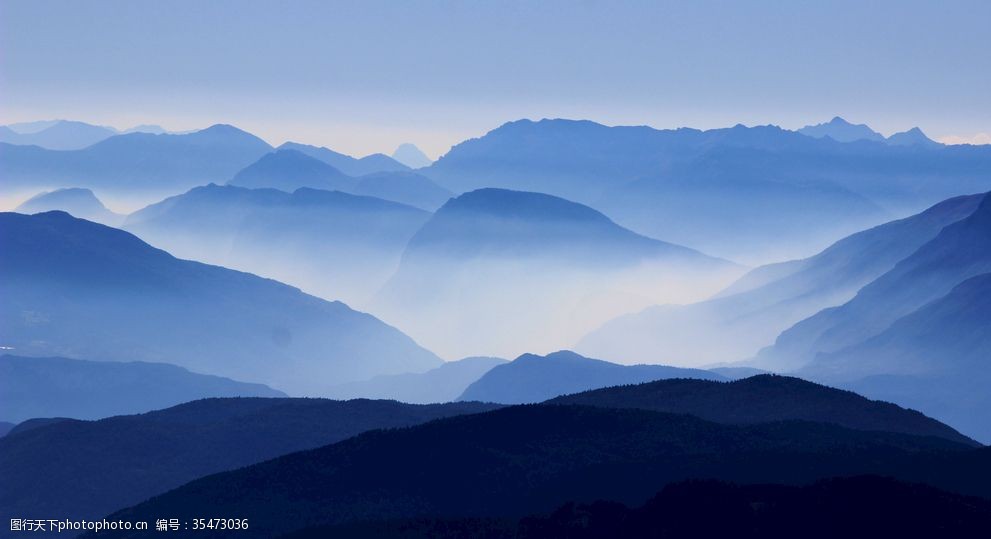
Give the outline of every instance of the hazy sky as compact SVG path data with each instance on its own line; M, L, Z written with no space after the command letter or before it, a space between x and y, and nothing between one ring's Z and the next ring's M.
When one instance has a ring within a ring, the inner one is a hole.
M178 131L221 122L235 124L276 144L291 139L358 154L391 150L401 142L413 141L434 158L462 139L479 135L510 119L553 117L586 118L610 124L710 127L772 123L791 129L838 115L888 133L918 125L931 136L970 139L991 128L991 1L898 1L652 2L280 1L88 1L0 0L0 123L64 117L122 127L154 122Z

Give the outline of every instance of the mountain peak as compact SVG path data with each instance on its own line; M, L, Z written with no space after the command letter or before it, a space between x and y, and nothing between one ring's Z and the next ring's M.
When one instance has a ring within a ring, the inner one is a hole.
M796 131L809 137L820 138L828 137L839 142L852 142L860 140L867 140L879 142L883 142L885 137L864 124L853 124L839 116L835 116L829 122L806 126Z
M919 127L914 127L909 130L893 134L885 140L889 145L900 146L909 146L920 145L928 147L937 147L942 145L930 139Z
M391 156L393 159L413 169L422 168L432 164L432 160L421 151L418 147L411 143L403 143L397 147Z

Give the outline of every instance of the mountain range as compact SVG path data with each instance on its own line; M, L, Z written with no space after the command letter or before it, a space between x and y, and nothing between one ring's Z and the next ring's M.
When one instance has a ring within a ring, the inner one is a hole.
M2 143L0 147L0 173L5 179L5 192L71 187L99 188L102 193L154 196L164 196L210 182L225 182L237 172L271 151L272 147L259 138L231 126L219 124L202 130L186 134L166 134L132 133L112 136L82 149L61 151Z
M0 418L16 423L32 418L65 417L80 419L97 419L116 415L141 413L207 397L285 397L284 393L260 384L247 384L220 377L197 374L176 366L158 363L92 361L62 358L22 357L4 354L0 359L0 400L4 404Z
M268 154L239 172L229 181L229 185L252 188L272 188L290 192L304 187L316 189L341 191L353 194L371 196L406 204L432 211L438 208L451 197L451 193L424 176L406 170L388 166L358 176L348 175L318 157L319 153L309 153L283 145L274 153Z
M888 137L885 137L864 124L852 124L838 116L827 123L806 126L796 131L799 133L816 138L828 137L839 142L853 142L863 140L885 143L889 145L902 146L908 146L919 145L927 147L938 147L940 144L928 138L918 127L914 127L907 131L895 133Z
M771 126L725 128L702 131L692 129L658 130L647 127L610 127L586 121L554 120L522 120L505 124L479 138L464 141L421 172L456 193L487 187L540 191L593 206L634 231L747 263L808 256L846 235L901 215L915 213L950 196L989 190L991 182L986 172L991 164L991 146L890 145L863 141L843 143L827 138L815 138Z
M951 198L916 215L883 224L842 239L812 257L762 266L752 270L711 299L689 305L660 305L614 319L581 339L576 346L577 351L621 360L697 364L736 361L756 355L761 348L771 345L779 334L794 324L824 309L842 304L853 298L862 287L879 277L933 238L945 227L972 214L984 198L983 194ZM780 358L780 362L762 364L766 368L786 369L800 364L791 356Z
M556 349L615 315L665 299L674 299L684 292L700 294L712 293L743 270L739 266L687 248L642 236L621 227L593 208L545 194L497 189L479 189L449 200L409 239L397 270L373 303L371 310L398 324L425 345L445 356L460 357L490 353L512 357L528 350Z
M428 212L409 206L372 197L306 188L289 193L273 189L248 189L229 185L221 186L210 184L151 205L128 216L123 227L151 243L179 256L252 272L292 284L325 298L363 305L392 275L409 240L430 217Z
M427 370L440 364L440 360L401 332L370 315L355 311L343 303L323 301L284 284L233 270L177 259L128 233L56 212L31 215L0 213L0 246L5 255L0 262L0 293L5 299L0 309L0 343L20 355L96 358L103 360L167 362L199 372L264 383L296 395L318 395L325 387L382 374Z
M693 378L707 380L725 380L722 376L705 370L679 368L660 365L634 365L626 366L584 357L569 351L561 351L541 356L525 354L508 363L493 367L468 386L457 400L517 404L541 402L558 396L611 386L640 383L669 378Z
M411 168L401 163L392 157L379 153L372 154L361 158L357 158L331 150L327 148L291 142L287 142L278 147L278 150L293 150L309 156L327 164L347 175L355 177L380 172L396 172L407 171Z

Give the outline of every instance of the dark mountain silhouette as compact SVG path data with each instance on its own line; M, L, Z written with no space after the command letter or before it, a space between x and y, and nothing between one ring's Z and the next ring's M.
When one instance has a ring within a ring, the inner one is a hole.
M581 356L569 351L560 351L543 356L524 354L509 363L494 367L465 389L458 400L515 404L540 402L562 395L622 384L633 384L667 378L695 378L713 380L724 379L720 375L700 369L686 369L657 365L634 365L626 366Z
M0 510L5 514L25 514L32 512L63 515L59 518L95 519L121 507L137 503L201 476L252 464L292 452L330 444L371 429L403 427L453 415L491 410L494 406L475 403L460 403L422 406L386 401L355 400L344 402L319 399L275 399L243 398L201 400L146 414L114 417L97 421L65 420L0 437L0 471L5 479L0 488ZM36 469L45 469L45 474L35 474Z
M429 166L433 161L421 151L418 147L411 143L403 143L396 148L391 157L397 161L413 169Z
M328 390L328 395L340 399L357 398L386 398L411 403L427 403L448 402L457 400L467 387L493 368L505 364L507 360L491 357L471 357L448 362L436 368L422 373L410 373L378 376L368 380L343 384Z
M653 539L659 537L732 537L744 539L791 539L798 533L803 537L829 539L837 537L903 537L978 536L984 532L991 517L991 500L962 496L931 487L873 475L823 480L806 486L764 485L738 485L715 481L690 481L669 485L642 506L632 509L620 503L600 500L589 504L568 503L547 514L531 515L518 520L508 518L402 519L313 528L289 534L286 538L365 537L415 539L482 537L489 539L520 539L558 537L589 539Z
M636 408L671 413L688 414L719 423L736 424L751 424L790 420L799 420L828 423L859 430L894 432L924 436L937 436L960 443L979 445L952 428L913 410L907 410L891 403L869 400L853 392L836 389L797 378L771 375L759 375L731 382L682 378L600 389L555 398L547 402L554 404L570 404L617 408Z
M984 198L982 194L953 198L938 204L917 215L887 223L852 235L837 242L813 257L758 267L712 299L684 306L667 305L651 307L639 313L618 317L584 337L575 347L578 352L626 360L716 362L735 361L754 356L761 348L771 345L780 333L796 323L826 308L842 304L854 297L862 287L891 269L900 261L934 238L945 226L971 215ZM787 356L775 363L764 363L765 367L782 369L789 366Z
M114 513L110 519L143 520L166 514L185 520L209 506L214 513L250 517L250 528L239 532L242 537L270 537L308 527L373 519L380 520L415 517L518 516L549 511L567 501L584 502L599 499L640 504L667 484L700 477L745 483L801 484L827 477L873 474L926 483L961 494L991 496L991 453L986 449L973 449L938 438L851 430L829 425L803 422L784 422L747 426L719 425L688 416L645 411L552 405L529 405L446 419L406 429L366 433L334 445L290 455L242 469L205 477L131 508ZM141 533L110 533L114 536L137 536Z
M393 171L373 173L359 177L357 184L351 190L353 194L372 196L409 205L430 211L435 211L454 195L451 192L441 187L425 176L416 173L405 171Z
M5 355L0 357L0 399L4 404L0 417L16 423L35 417L69 417L77 419L96 419L115 415L140 413L207 397L284 397L285 394L260 384L247 384L220 377L197 374L176 366L158 363L88 361L63 358L40 358Z
M6 436L16 425L13 423L2 421L0 421L0 437Z
M74 216L110 226L118 226L124 221L124 215L115 213L104 206L91 190L82 188L63 188L52 191L39 193L18 206L15 211L21 213L31 214L57 210L66 211Z
M278 148L298 151L327 163L345 174L352 176L361 176L378 172L385 172L408 171L409 167L386 155L379 153L373 154L360 158L355 158L351 156L339 153L324 147L319 147L291 142L286 142Z
M264 156L256 162L238 172L230 181L230 185L251 188L272 188L290 192L303 187L318 189L348 191L354 187L355 180L324 162L294 150L281 149Z
M0 142L18 145L33 145L52 150L76 150L85 148L117 134L114 129L106 127L93 125L78 121L58 120L39 130L20 133L9 127L0 131Z
M886 139L886 142L891 145L902 146L913 146L918 145L930 148L937 148L942 145L928 138L918 127L914 127L910 130L893 134Z
M866 140L878 142L885 142L885 137L864 124L852 124L837 115L829 122L806 126L796 131L807 136L818 138L828 137L839 142L851 142L861 140Z
M126 232L74 218L60 211L27 216L14 213L0 213L0 249L6 255L0 258L0 343L23 355L46 355L111 360L168 362L200 372L225 376L244 381L261 381L291 393L315 395L330 385L380 374L426 370L439 364L439 359L394 328L369 315L352 310L344 303L324 301L281 283L218 267L177 259Z
M128 193L169 193L207 183L227 181L238 171L272 151L271 146L255 136L228 125L215 125L202 130L186 134L163 134L135 133L113 136L81 150L65 151L46 150L38 147L0 144L0 176L5 177L5 189L30 189L66 187L83 187L105 191Z
M461 142L422 173L457 193L486 186L544 192L591 205L632 230L745 262L809 255L844 236L899 215L910 215L951 196L989 190L991 183L985 172L991 164L991 148L927 148L863 142L841 143L828 138L814 138L772 126L743 127L702 131L691 129L657 130L646 127L608 127L586 121L544 120L537 122L523 120L503 125L480 138Z
M742 270L737 266L684 247L644 237L623 228L592 208L548 195L499 189L480 189L449 200L409 241L398 270L381 294L375 308L441 354L458 357L484 352L515 356L528 349L553 349L569 342L614 315L645 306L648 296L671 298L681 291L713 291ZM692 281L693 287L674 287L670 283ZM520 309L520 301L526 301L526 309Z
M288 193L270 189L248 189L232 186L207 185L154 204L130 215L123 227L149 242L179 256L251 272L292 284L328 299L340 299L358 305L377 291L393 272L408 241L431 215L423 210L377 198L304 188Z

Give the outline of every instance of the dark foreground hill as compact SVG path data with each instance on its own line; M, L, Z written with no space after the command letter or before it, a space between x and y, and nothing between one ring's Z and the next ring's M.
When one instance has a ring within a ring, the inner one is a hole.
M669 378L694 378L708 380L724 380L722 376L705 370L681 368L659 365L622 365L585 357L570 351L560 351L545 355L523 354L511 362L493 368L467 387L458 399L464 401L478 401L511 404L536 403L562 395L611 386L640 383Z
M441 519L404 519L315 528L289 534L286 539L374 537L380 539L438 539L472 537L491 539L538 539L551 538L612 539L654 539L660 537L732 537L742 539L791 539L797 536L816 539L898 537L917 538L980 536L991 521L991 501L958 495L927 486L872 475L819 481L807 486L763 485L738 485L716 481L691 481L669 485L641 507L631 508L614 502L598 501L588 504L568 503L547 514L532 515L519 520L491 518Z
M851 430L824 424L791 421L749 426L720 425L692 417L639 410L550 405L530 405L441 420L411 428L367 433L334 445L290 455L238 470L206 477L109 517L115 520L153 520L167 514L186 521L208 509L213 514L250 519L250 529L239 531L239 537L270 537L311 526L339 524L351 521L415 517L517 516L548 511L568 501L610 500L641 504L666 484L692 478L711 478L735 482L797 484L828 477L877 473L930 484L965 494L991 495L991 453L938 438ZM137 536L141 533L119 533L111 536Z
M318 395L323 387L382 374L426 370L442 362L401 332L370 315L355 311L343 303L325 301L278 282L224 268L177 259L128 233L56 212L28 215L0 213L0 298L0 342L23 355L46 355L107 360L169 362L192 370L250 382L259 381L296 395Z
M394 401L242 398L201 400L146 414L114 417L98 421L63 420L24 430L19 428L0 441L0 515L56 515L60 518L97 519L120 507L129 506L201 476L248 465L288 453L333 443L371 429L408 426L447 416L491 410L494 406L475 403L461 403L423 406L403 404Z
M220 377L198 374L173 365L158 363L89 361L64 358L36 358L5 355L0 357L0 418L16 422L38 417L69 417L77 419L97 419L116 415L140 413L176 405L188 401L210 397L285 397L286 395L261 384L248 384Z
M731 382L684 379L660 380L642 384L606 388L555 398L548 403L594 406L612 408L634 408L672 413L689 414L711 421L730 424L750 424L789 420L800 420L829 423L853 429L904 433L922 436L935 436L962 443L978 445L952 428L913 410L908 410L886 402L869 400L853 392L836 389L797 378L771 375L759 375Z

